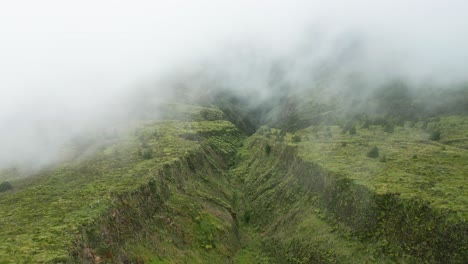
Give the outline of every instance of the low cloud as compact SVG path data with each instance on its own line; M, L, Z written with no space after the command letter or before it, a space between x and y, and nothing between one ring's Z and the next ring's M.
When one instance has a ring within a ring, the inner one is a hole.
M58 157L62 146L72 138L87 131L104 127L111 121L122 120L132 106L130 100L137 100L140 91L151 90L154 97L169 96L173 91L160 80L199 72L217 81L217 85L244 93L255 92L259 98L267 98L271 92L271 70L278 64L282 65L283 77L289 84L306 89L320 85L320 81L327 80L331 87L346 85L351 75L361 74L367 83L377 84L396 77L415 83L436 83L445 86L466 81L467 73L465 64L468 59L468 21L465 16L468 5L462 1L297 1L89 1L24 1L3 2L0 7L0 92L0 168L17 164L46 164Z

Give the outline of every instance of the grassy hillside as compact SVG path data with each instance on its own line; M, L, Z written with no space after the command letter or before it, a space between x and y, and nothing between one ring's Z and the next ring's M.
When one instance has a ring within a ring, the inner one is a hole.
M232 195L223 186L227 184L222 172L228 161L228 157L236 148L241 135L231 123L224 121L203 121L195 122L161 121L142 125L130 134L122 137L114 144L102 147L96 153L42 172L33 177L9 181L14 189L0 193L0 238L0 263L81 262L117 261L121 258L142 257L137 248L126 249L122 241L132 241L139 234L138 230L151 227L155 223L175 224L177 230L191 235L189 248L207 250L214 247L215 236L231 232L233 227L227 226L223 217L230 217L227 201ZM200 260L210 258L217 254L225 256L234 249L217 249L211 254L196 253ZM112 242L105 239L102 232L107 232ZM174 211L179 211L183 216L178 216ZM192 213L187 212L186 208L192 208ZM179 225L189 221L185 227ZM120 231L126 234L124 240ZM162 236L154 240L164 240ZM119 251L123 246L126 251ZM71 262L70 257L77 259Z
M10 169L1 173L0 180L11 185L0 193L0 263L367 263L465 263L468 258L468 195L467 191L468 169L468 118L463 115L443 116L403 122L389 118L351 118L349 122L343 122L330 105L298 104L299 109L293 109L294 102L287 100L280 108L273 107L250 116L235 101L228 100L222 113L219 109L174 103L160 104L155 111L150 104L144 112L145 120L130 124L131 129L113 131L104 142L100 137L77 140L72 147L74 153L72 161L50 167L28 177L18 170ZM261 127L247 139L234 123L222 119L227 117L249 134L260 125L258 120L268 120L268 110L288 109L280 119L270 122L283 129ZM152 111L159 112L161 120L151 120Z
M244 214L258 235L263 238L263 249L275 258L275 263L376 263L393 262L464 263L467 258L468 227L467 220L467 176L468 157L465 149L444 145L441 140L461 133L466 117L454 116L432 121L430 125L440 127L444 132L439 141L429 140L431 133L421 128L423 124L394 128L393 133L385 132L383 126L372 126L368 128L359 128L350 133L337 126L314 126L292 134L284 134L280 130L263 128L248 140L239 158L238 167L233 170L244 189L245 201ZM378 155L369 155L374 146L378 146ZM448 125L452 130L442 129Z
M256 134L247 141L238 158L238 165L233 168L231 173L236 177L243 194L239 210L243 222L241 230L260 240L256 244L268 258L267 263L391 263L390 259L380 253L377 246L371 243L361 241L354 237L351 229L344 226L326 214L326 208L321 202L323 198L321 191L317 189L316 181L322 180L319 175L313 176L315 168L309 164L300 161L297 157L297 149L272 139ZM249 255L254 249L248 247L249 241L247 247L240 252L239 256Z
M431 132L422 130L422 124L418 123L412 126L396 126L393 133L385 132L385 128L381 126L372 126L368 128L357 128L355 133L343 133L342 129L336 126L327 126L313 127L300 131L296 135L302 139L298 144L300 156L306 160L314 161L331 172L344 175L378 193L398 193L405 198L420 198L431 203L433 207L455 211L463 217L468 218L468 190L466 184L468 173L468 154L462 146L468 142L468 137L461 135L468 130L468 118L463 116L440 117L438 122L429 122L430 130L441 130L441 140L430 140ZM378 148L378 156L372 158L367 155L374 146ZM453 143L453 138L457 138L456 145L447 145L443 143Z

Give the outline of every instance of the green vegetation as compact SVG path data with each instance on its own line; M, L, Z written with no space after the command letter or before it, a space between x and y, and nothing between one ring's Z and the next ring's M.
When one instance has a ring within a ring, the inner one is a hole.
M271 152L271 146L267 143L265 146L265 152L268 156Z
M378 158L379 156L379 151L377 147L375 146L373 147L372 148L372 149L367 152L367 156L371 158Z
M360 242L353 238L351 230L347 228L328 216L320 200L318 189L320 189L313 174L317 169L297 159L297 150L280 142L276 142L259 135L254 135L239 153L237 166L232 169L232 173L236 178L244 192L243 203L239 209L249 215L248 225L241 227L242 231L260 239L261 243L256 242L269 259L268 263L331 263L385 263L390 262L378 253L378 248L371 243ZM259 147L266 142L273 145L271 155L264 154Z
M13 186L7 181L3 182L0 185L0 192L3 192L13 189Z
M468 256L468 192L467 188L468 170L468 120L466 115L420 117L417 107L417 96L412 94L403 85L394 91L377 91L371 103L381 102L376 116L361 116L357 113L346 119L332 102L322 103L288 96L284 104L277 106L273 103L262 110L244 110L232 96L212 95L225 104L222 113L218 108L196 106L173 103L160 105L164 121L147 119L125 133L113 133L112 140L101 145L90 138L76 148L85 153L70 161L44 170L31 177L17 177L20 173L14 169L3 171L0 176L0 263L307 263L464 263ZM397 107L403 108L407 115L390 113ZM270 111L280 111L276 119L268 119ZM241 131L252 135L245 139Z
M369 129L361 129L356 137L338 132L340 128L331 126L332 138L327 136L329 129L313 127L297 133L307 140L295 143L291 134L285 137L290 140L289 146L265 136L268 132L264 131L253 136L240 153L238 167L233 170L245 188L246 210L251 213L249 222L263 239L263 250L278 263L375 263L396 262L463 263L466 257L467 233L467 197L465 188L466 178L467 155L463 150L447 147L448 153L441 152L438 144L425 140L427 133L413 128L397 127L390 138L381 126L373 126ZM364 156L370 144L377 143L384 152L378 162ZM266 144L273 146L270 156L255 150ZM419 158L415 161L408 158L417 153ZM461 122L464 117L459 117L456 122ZM342 142L347 142L346 147L342 147Z
M166 243L171 240L175 232L181 232L183 243L188 244L180 259L191 259L196 256L200 262L217 257L232 255L236 244L229 245L219 244L228 232L234 234L232 223L228 225L224 220L231 217L228 204L231 194L221 187L228 184L220 173L229 161L227 157L232 155L240 139L240 133L231 123L224 121L204 121L194 122L163 121L142 125L132 134L121 138L118 143L107 146L90 156L45 171L33 177L10 181L15 187L15 191L0 193L0 227L0 263L65 262L122 261L127 258L132 262L139 259L149 260L157 257L172 258L177 255L167 247L165 255L153 249L154 243ZM196 142L183 138L186 134L199 135L201 140ZM153 230L163 223L171 226L161 230ZM140 154L148 150L152 151L152 158ZM192 206L191 214L183 206ZM202 246L208 253L197 252ZM200 243L191 245L195 239Z
M432 131L430 135L430 140L432 140L436 141L441 139L441 135L440 131L436 130L437 131Z
M332 138L325 138L326 128L310 128L299 132L307 141L301 142L300 155L305 159L317 162L329 171L346 175L359 183L379 192L390 192L399 193L408 197L420 197L434 204L446 208L450 208L468 217L466 205L468 203L466 191L462 186L466 186L466 170L468 155L462 146L456 147L428 140L429 133L417 128L422 125L418 123L414 128L408 127L398 127L392 135L384 134L382 126L372 126L368 129L360 129L358 136L351 137L340 133L338 127L331 127L333 134ZM385 153L387 161L385 164L373 162L364 155L369 149L369 145L377 145L380 153ZM441 118L441 123L449 127L448 120L456 124L466 122L467 118L462 116L457 117ZM465 127L457 125L452 127L451 131L447 131L447 137L453 137L451 133L459 135ZM304 136L311 134L313 129L318 129L319 138ZM347 142L346 148L341 147L339 142Z

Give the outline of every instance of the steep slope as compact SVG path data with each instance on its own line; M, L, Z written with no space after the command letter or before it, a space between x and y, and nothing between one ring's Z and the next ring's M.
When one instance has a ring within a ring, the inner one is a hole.
M195 122L161 121L139 125L133 133L123 136L114 143L103 147L96 153L42 172L37 176L10 182L15 188L0 194L0 211L2 216L0 220L0 263L35 263L88 262L92 263L109 262L147 262L153 257L177 259L193 259L203 263L206 259L229 258L236 248L235 223L229 204L232 194L227 187L228 183L223 173L229 162L229 158L235 151L241 137L239 131L229 122L220 120ZM162 242L173 243L174 247L144 247L149 244ZM165 252L151 251L146 253L138 252L146 248L159 249ZM218 113L205 108L194 108L198 111Z
M467 259L468 230L467 215L466 170L468 158L466 150L450 147L427 139L430 135L417 127L397 127L391 135L378 125L345 135L338 126L319 126L306 129L293 134L284 134L280 130L263 128L247 141L238 159L238 165L231 171L237 178L244 191L243 218L249 228L244 229L261 237L264 252L269 254L275 263L403 263L464 263ZM380 159L368 157L368 151L377 144L380 151ZM451 120L457 120L458 125L464 121L464 117L441 118L441 125ZM452 126L452 133L458 134L456 127ZM446 130L444 137L450 137Z
M9 181L13 188L0 192L0 263L360 263L465 263L468 257L467 192L467 155L466 150L468 121L464 115L432 118L420 122L388 123L367 119L352 119L352 123L338 126L339 119L322 122L324 106L313 106L288 122L288 111L278 129L262 127L247 140L236 126L223 118L232 119L248 132L252 132L265 112L248 119L235 103L226 106L230 114L226 115L218 109L167 102L145 112L145 116L151 116L153 111L159 112L164 120L139 122L127 133L114 133L113 138L104 144L93 145L91 139L74 161L47 169L32 177L13 180L16 171L7 171L0 178ZM302 122L301 115L308 116L307 122ZM310 122L315 125L298 130Z

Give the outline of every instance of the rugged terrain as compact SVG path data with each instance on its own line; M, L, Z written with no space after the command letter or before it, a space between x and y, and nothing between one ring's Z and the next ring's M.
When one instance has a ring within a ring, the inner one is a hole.
M0 263L466 263L468 259L468 133L468 118L465 114L449 113L398 120L387 116L391 123L360 116L345 118L331 108L304 102L284 102L279 107L285 116L274 120L264 114L280 110L272 106L263 112L248 110L223 96L209 103L199 101L197 105L173 103L164 106L164 115L157 119L139 122L124 130L115 130L103 136L99 143L89 143L75 147L80 150L67 162L50 166L29 177L18 177L16 170L3 170L0 180L9 184L0 194ZM289 105L298 105L297 109L290 109Z

